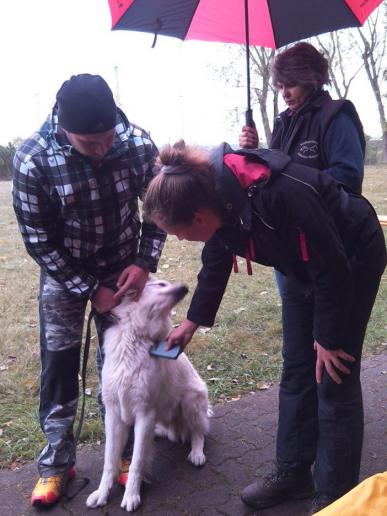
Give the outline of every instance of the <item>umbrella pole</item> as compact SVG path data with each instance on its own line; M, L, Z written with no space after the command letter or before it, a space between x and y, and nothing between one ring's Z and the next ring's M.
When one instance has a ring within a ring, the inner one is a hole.
M245 38L246 56L246 68L247 74L246 72L247 82L247 110L245 114L245 121L247 126L252 127L256 127L253 118L253 113L251 108L250 89L250 53L249 49L250 45L249 40L249 19L248 4L249 0L244 0L245 20L245 32L246 40Z

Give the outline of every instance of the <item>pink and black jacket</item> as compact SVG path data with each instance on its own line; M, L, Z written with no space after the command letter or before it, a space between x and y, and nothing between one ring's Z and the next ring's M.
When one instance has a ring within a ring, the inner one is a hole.
M315 297L314 336L325 348L332 349L338 347L352 297L352 279L354 274L382 273L386 263L386 254L381 229L374 209L361 195L354 193L323 172L292 162L288 156L277 150L258 149L233 151L226 143L214 150L212 155L217 187L224 209L222 226L204 246L202 256L203 265L198 277L198 282L188 313L188 319L203 326L212 326L232 269L234 255L245 257L248 264L252 261L269 266L273 266L284 274L313 286Z

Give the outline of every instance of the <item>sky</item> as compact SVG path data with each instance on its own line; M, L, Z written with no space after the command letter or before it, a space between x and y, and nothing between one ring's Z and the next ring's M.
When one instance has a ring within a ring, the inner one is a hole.
M214 70L215 63L227 62L227 45L194 41L183 42L174 38L159 36L155 48L151 48L154 35L122 31L111 31L111 19L107 0L10 0L0 2L0 47L2 51L2 79L0 89L0 146L18 137L25 138L40 126L53 106L56 93L64 81L74 74L83 73L100 74L107 80L118 102L130 120L148 130L157 145L172 143L182 137L189 143L211 145L226 141L232 143L237 141L236 128L230 125L227 111L236 108L243 113L246 108L246 94L244 88L235 88L225 83ZM350 97L357 107L367 134L376 137L381 135L376 103L367 80L358 81L357 87L350 90ZM258 108L254 118L259 119Z

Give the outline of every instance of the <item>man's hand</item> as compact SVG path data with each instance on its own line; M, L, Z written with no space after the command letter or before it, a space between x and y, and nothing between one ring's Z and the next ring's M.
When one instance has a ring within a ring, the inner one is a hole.
M322 381L324 367L329 375L337 384L341 384L342 381L336 370L348 375L352 372L342 363L342 360L352 362L356 361L354 357L348 354L341 349L333 350L327 350L320 345L316 340L313 347L317 353L316 370L316 380L319 385Z
M119 277L117 281L117 286L119 290L114 294L114 300L119 301L124 294L129 291L132 295L131 299L137 302L144 288L150 272L136 265L130 265L123 270Z
M258 135L256 127L243 126L241 134L239 136L239 144L241 148L257 148L259 142Z
M169 349L176 345L179 345L183 351L192 338L199 325L196 324L186 319L176 328L172 330L168 337L168 349Z
M114 297L114 291L107 287L100 285L91 300L92 305L95 310L99 313L104 313L109 311L119 303Z

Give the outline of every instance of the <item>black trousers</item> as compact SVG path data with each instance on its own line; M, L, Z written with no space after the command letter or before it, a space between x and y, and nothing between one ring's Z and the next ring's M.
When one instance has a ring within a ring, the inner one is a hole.
M371 262L369 269L363 270L356 276L353 301L345 341L341 348L356 358L356 362L346 364L352 372L349 376L340 374L343 384L336 384L325 371L322 382L318 385L315 378L316 353L314 349L313 326L314 299L313 290L283 275L281 289L283 307L283 368L279 394L279 418L277 440L277 462L281 468L309 468L314 463L314 477L317 492L324 493L338 497L354 487L358 482L363 436L363 407L360 377L360 368L363 343L367 325L379 286L382 267L379 262L376 271Z

